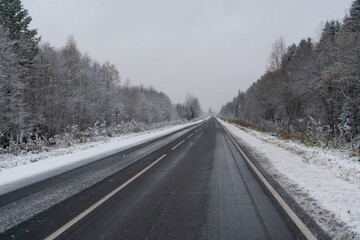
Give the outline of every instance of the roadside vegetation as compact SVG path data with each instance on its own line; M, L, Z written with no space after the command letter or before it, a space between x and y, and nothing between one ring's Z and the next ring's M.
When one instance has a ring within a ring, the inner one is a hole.
M356 0L352 4L348 14L342 21L330 20L324 24L318 43L309 38L301 40L298 44L293 44L287 47L282 38L276 40L269 58L269 62L266 73L244 92L240 91L233 99L222 107L220 114L223 118L230 119L241 125L275 133L284 138L296 138L307 144L327 146L350 149L357 155L360 151L360 41L360 1Z
M129 79L123 81L115 65L108 62L101 63L80 51L74 38L70 36L64 46L58 49L45 42L41 41L36 29L29 29L29 25L32 19L22 5L20 0L0 0L0 148L0 152L15 153L22 151L30 151L55 144L55 139L64 139L73 134L80 141L99 132L104 132L108 137L114 133L153 129L157 122L161 126L198 118L202 113L199 101L195 96L189 94L185 97L185 101L175 106L167 95L150 87L131 85Z

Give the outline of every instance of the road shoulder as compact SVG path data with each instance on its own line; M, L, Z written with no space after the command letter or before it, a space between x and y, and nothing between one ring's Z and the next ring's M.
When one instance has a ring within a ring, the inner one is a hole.
M319 239L336 238L346 239L356 237L356 233L347 225L336 217L333 212L327 210L314 198L310 192L301 185L305 183L294 181L287 176L288 172L280 172L276 167L271 156L266 154L270 147L273 147L273 153L279 153L279 151L285 151L277 146L263 146L270 144L258 139L259 146L255 146L250 144L255 142L250 134L246 135L243 130L240 129L219 119L220 122L229 130L241 147L268 180L275 188L293 210L315 234ZM293 171L294 172L300 175L304 174L306 176L307 168L301 169L295 165ZM288 161L295 161L295 155L293 158L285 159ZM241 135L237 132L242 131ZM303 180L299 178L299 181Z

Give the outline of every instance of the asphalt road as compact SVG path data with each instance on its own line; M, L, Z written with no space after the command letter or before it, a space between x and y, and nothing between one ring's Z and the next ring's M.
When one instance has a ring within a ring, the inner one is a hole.
M204 124L195 128L150 154L92 186L69 198L0 235L0 239L43 239L56 231L114 190L123 184L118 191L91 211L71 224L59 235L58 239L293 239L297 238L286 222L277 208L259 183L230 139L215 118L211 118ZM138 176L129 182L134 175Z

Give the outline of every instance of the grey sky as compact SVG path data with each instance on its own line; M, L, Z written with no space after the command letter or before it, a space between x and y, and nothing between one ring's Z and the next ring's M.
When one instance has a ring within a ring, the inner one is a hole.
M73 35L82 51L88 52L90 56L100 61L108 60L117 66L123 80L128 76L132 83L152 86L168 94L174 103L183 101L187 91L198 97L204 111L210 107L217 110L226 102L236 95L238 90L245 90L264 73L273 41L282 35L287 45L297 43L303 38L318 36L320 23L330 19L343 19L353 0L227 0L220 1L204 0L102 0L23 0L23 4L33 19L31 26L37 28L44 41L48 41L57 48L63 46L69 34Z

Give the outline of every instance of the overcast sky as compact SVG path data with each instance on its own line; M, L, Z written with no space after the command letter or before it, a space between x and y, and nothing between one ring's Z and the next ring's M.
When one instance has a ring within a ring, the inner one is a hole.
M37 28L43 40L49 42L56 47L63 46L68 36L73 35L81 50L101 62L108 60L116 65L123 80L128 77L133 84L142 84L153 87L168 94L174 103L183 102L185 94L189 92L198 97L204 111L210 108L217 110L225 103L237 94L238 90L245 90L265 72L267 62L273 41L282 35L287 45L308 37L318 38L320 23L330 19L343 19L351 5L352 0L205 0L44 0L22 0L23 4L33 19L30 27Z

